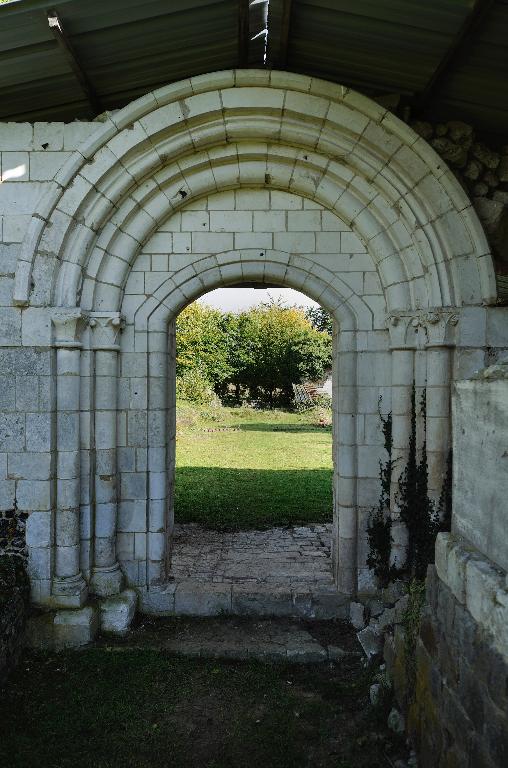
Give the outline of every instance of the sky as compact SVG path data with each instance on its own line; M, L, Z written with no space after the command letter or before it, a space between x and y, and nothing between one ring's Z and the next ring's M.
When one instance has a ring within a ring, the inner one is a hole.
M206 294L199 299L200 303L225 311L238 312L267 301L271 298L276 301L280 298L289 305L293 305L315 307L320 306L305 295L295 290L288 288L270 288L266 289L248 288L219 288Z

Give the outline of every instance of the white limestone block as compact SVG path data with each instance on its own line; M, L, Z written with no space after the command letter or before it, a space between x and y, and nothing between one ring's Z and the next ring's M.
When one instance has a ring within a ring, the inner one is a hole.
M76 121L64 124L64 149L70 151L77 149L80 145L90 138L91 135L99 130L101 126L100 123L95 122Z
M9 477L19 480L23 479L34 480L48 480L51 475L51 455L42 453L21 452L19 453L11 453L8 457L8 467Z
M466 599L466 607L476 621L488 628L492 626L497 593L505 586L506 575L501 569L497 569L488 559L478 556L469 558L465 567L466 585L465 595Z
M33 134L34 128L31 123L6 123L4 122L0 124L0 147L4 150L31 150L33 147Z
M291 253L308 253L314 250L315 246L315 234L312 232L304 232L283 232L274 234L274 248L283 251Z
M222 233L202 232L192 232L192 249L198 253L219 253L225 251L233 250L233 234L227 233Z
M27 181L30 177L29 156L29 152L17 152L1 151L1 171L0 178L3 183L10 181L20 182Z
M278 206L270 203L270 191L259 189L240 189L235 191L234 196L234 207L239 211L244 210L248 211L261 210L267 211ZM209 202L209 211L218 207L215 203L218 196L214 196ZM233 193L224 193L229 195Z
M131 589L127 589L119 594L107 598L100 603L100 629L103 633L125 636L128 632L136 611L137 601L137 594L135 590Z
M254 211L253 224L253 228L254 232L284 232L286 229L286 216L284 211L275 211Z
M0 480L0 508L4 510L12 509L15 507L16 491L16 485L13 479L7 480Z
M38 546L36 547L30 546L29 551L27 570L31 580L46 579L50 579L52 575L52 555L50 547Z
M232 212L226 211L210 211L210 232L252 232L253 213L249 211L236 211Z
M51 483L46 480L19 480L17 483L16 496L19 509L24 510L47 510L51 509L52 503L52 490Z
M4 215L3 220L3 243L21 243L26 235L31 219L31 214L23 214L21 215Z
M98 633L99 625L97 609L91 606L86 606L77 610L60 610L56 612L54 619L54 627L53 640L55 649L60 649L83 646L93 641Z
M47 413L28 413L25 420L26 428L26 447L28 451L39 452L46 452L51 450L51 414Z
M47 511L32 511L29 516L26 523L26 542L28 547L49 547L53 540L52 521L51 511Z

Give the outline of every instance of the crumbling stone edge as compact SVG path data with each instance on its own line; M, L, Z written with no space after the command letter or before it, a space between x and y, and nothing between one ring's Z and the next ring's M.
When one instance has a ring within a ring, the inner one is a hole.
M22 649L29 594L29 584L22 560L18 557L3 555L0 559L0 687L4 684L10 672L16 664Z

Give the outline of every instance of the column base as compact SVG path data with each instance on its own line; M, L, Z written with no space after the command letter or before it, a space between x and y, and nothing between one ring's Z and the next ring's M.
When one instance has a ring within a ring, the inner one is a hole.
M117 562L110 566L101 566L93 568L90 584L90 591L94 594L100 597L109 597L120 593L124 585L124 576Z
M75 610L59 610L55 612L40 612L34 613L28 618L25 636L25 645L31 648L49 650L59 650L78 647L88 644L96 638L99 628L98 610L90 605L83 608Z
M62 608L82 608L86 603L88 596L88 587L81 573L70 577L53 577L50 602L53 607Z
M130 628L136 609L138 597L136 591L132 589L127 589L119 594L108 598L101 602L100 607L100 626L101 632L122 636L126 635Z

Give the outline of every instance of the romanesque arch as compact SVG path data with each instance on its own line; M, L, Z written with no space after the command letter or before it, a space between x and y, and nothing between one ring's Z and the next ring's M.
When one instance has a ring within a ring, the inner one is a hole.
M376 500L377 460L382 447L373 427L380 390L393 414L394 453L401 466L408 446L410 401L415 376L427 390L430 487L438 494L449 440L449 391L463 310L496 300L495 279L487 241L468 199L443 161L409 127L374 102L342 86L290 73L249 70L222 72L193 78L155 91L105 119L103 126L64 166L33 217L16 272L15 301L21 306L38 303L53 309L54 343L56 350L56 486L54 564L51 582L40 588L41 601L56 606L82 606L90 590L103 597L118 592L125 580L145 591L163 588L168 534L168 377L172 320L182 307L211 288L245 281L274 282L302 290L332 312L338 327L335 362L339 369L335 401L335 556L338 589L350 595L365 584L364 528L366 515ZM134 273L157 271L139 266L153 238L174 231L169 223L192 210L210 213L201 232L232 235L198 247L199 223L187 232L190 244L175 252L173 234L160 255L169 257L162 282L135 293L128 287ZM268 221L275 194L285 200L276 229L258 230L273 237L270 246L239 246L239 210L250 212L253 232L258 211ZM289 237L291 205L303 212L319 211L319 227L297 230L313 237ZM230 229L211 231L210 201L221 194L228 202ZM147 380L147 393L135 408L124 392L126 379ZM126 510L143 520L139 531L121 530ZM403 557L404 531L396 526L394 557ZM252 208L235 209L237 195L252 196ZM51 274L47 289L37 276ZM259 193L265 193L263 207L257 208ZM391 503L397 516L395 491Z

